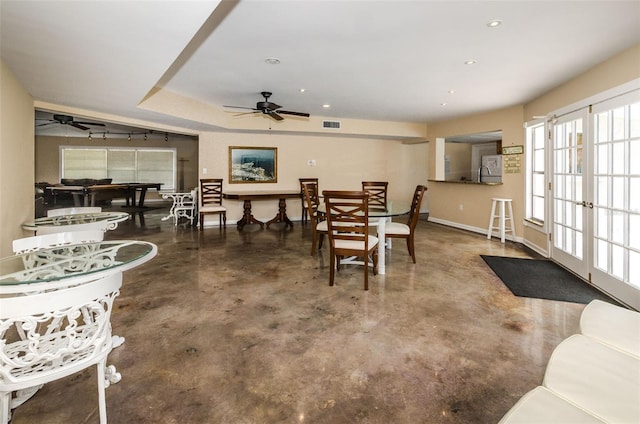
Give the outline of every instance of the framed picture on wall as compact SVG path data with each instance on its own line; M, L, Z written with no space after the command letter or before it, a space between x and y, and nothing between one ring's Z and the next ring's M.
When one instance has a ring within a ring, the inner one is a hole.
M229 183L277 183L277 148L273 147L253 147L229 146Z

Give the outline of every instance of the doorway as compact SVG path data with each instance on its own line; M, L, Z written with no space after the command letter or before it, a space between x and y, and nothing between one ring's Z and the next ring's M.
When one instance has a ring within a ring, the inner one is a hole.
M551 254L552 258L601 289L635 308L640 310L640 195L640 91L636 90L625 95L613 98L562 116L553 122L551 128L552 164L552 200L551 204L552 230Z

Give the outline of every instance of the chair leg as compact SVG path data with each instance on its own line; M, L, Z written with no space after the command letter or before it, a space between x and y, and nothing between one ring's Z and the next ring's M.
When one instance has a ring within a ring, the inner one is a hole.
M97 365L98 389L99 408L100 424L107 424L106 403L106 396L105 392L106 380L105 374L106 362L106 356L103 361L100 361Z
M316 232L313 232L313 236L311 248L311 252L310 254L312 257L315 253L316 240L317 238L318 237Z
M202 232L204 225L204 215L205 214L201 213L199 215L199 221L200 229Z
M377 248L373 251L372 255L373 263L373 274L376 275L377 275L378 271L378 252Z
M368 291L368 258L366 254L365 253L364 262L364 267L363 265L364 271L364 290L367 291Z
M336 256L331 251L330 256L330 280L329 285L332 286L334 285L334 280L336 264L335 262L336 260Z
M226 230L226 212L227 211L223 212L222 216L223 218L223 226Z
M325 234L321 233L319 234L318 247L319 251L321 249L323 245L324 235Z
M9 423L10 416L11 392L4 392L0 394L0 423L5 424Z
M416 262L415 251L414 240L412 236L411 236L407 238L407 245L409 253L412 258L414 265Z

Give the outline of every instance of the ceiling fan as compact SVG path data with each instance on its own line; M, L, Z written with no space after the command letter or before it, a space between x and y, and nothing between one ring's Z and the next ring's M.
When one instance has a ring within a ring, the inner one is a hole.
M88 130L91 129L85 125L96 126L100 126L104 127L106 125L102 123L91 122L75 121L73 117L68 115L58 114L54 114L52 120L48 120L49 122L37 125L35 126L39 127L56 123L63 125L69 125L82 130Z
M246 113L262 113L268 115L272 118L279 121L285 119L281 115L290 115L306 117L310 116L308 113L283 110L280 110L281 106L269 101L269 97L273 94L270 92L264 91L260 93L264 97L264 101L258 101L255 108L235 106L222 106L225 107L241 109L248 109L254 111Z

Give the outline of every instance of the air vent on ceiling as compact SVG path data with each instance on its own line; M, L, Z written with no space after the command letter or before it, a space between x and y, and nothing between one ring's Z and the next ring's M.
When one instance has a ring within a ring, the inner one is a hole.
M322 123L322 128L325 129L340 129L341 127L341 122L339 121L329 121L323 120Z

